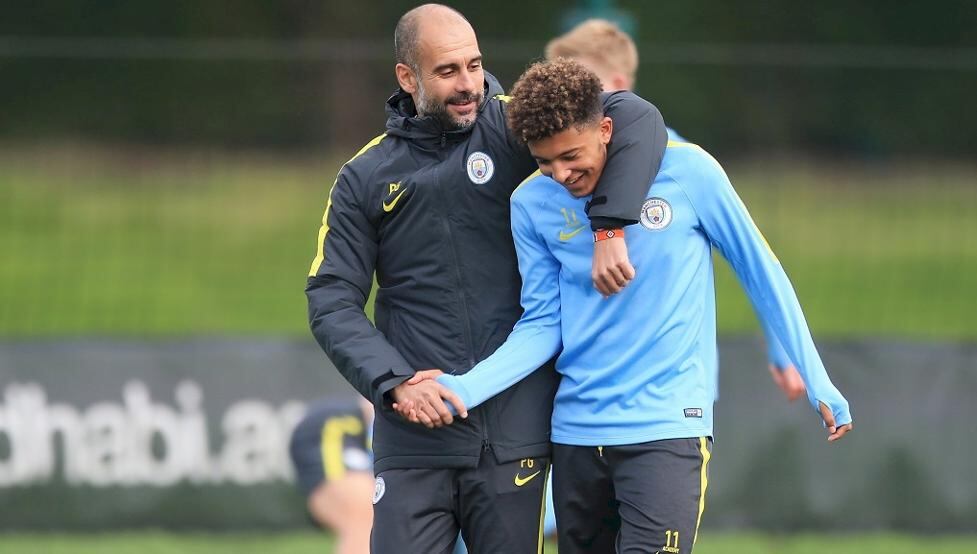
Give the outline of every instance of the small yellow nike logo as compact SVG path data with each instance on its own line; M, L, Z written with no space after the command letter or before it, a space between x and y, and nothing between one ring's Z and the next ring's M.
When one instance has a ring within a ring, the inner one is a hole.
M406 191L406 189L404 189L396 196L389 202L384 201L382 205L384 211L388 213L392 211L400 199Z
M575 236L585 229L585 226L582 225L574 229L567 231L561 230L559 234L559 240L563 242L567 241Z
M527 476L523 478L517 473L514 479L514 483L518 488L523 486L534 478L541 473L541 470Z

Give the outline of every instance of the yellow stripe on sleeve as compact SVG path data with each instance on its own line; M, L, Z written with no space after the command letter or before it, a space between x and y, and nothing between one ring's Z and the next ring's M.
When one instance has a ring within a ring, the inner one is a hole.
M516 191L517 191L527 183L533 179L537 177L542 175L541 171L537 169L537 170L530 174L514 189L512 194L514 195Z
M309 278L315 276L325 257L325 239L329 231L328 216L331 206L332 194L338 181L338 175L329 193L325 210L322 217L322 224L318 233L318 240L317 251L308 274ZM377 145L387 136L385 132L372 140L362 148L351 158L343 164L338 173L348 164L371 148Z

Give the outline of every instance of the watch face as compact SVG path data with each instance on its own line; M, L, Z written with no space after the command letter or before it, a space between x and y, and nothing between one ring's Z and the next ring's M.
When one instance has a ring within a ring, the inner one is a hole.
M594 232L594 240L595 242L613 238L617 237L619 229L599 229ZM621 235L623 237L623 231Z

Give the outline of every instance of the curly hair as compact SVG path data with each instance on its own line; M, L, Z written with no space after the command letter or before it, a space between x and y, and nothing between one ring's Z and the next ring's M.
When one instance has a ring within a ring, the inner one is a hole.
M527 143L547 138L574 126L578 128L597 121L603 114L601 99L602 85L597 76L577 62L567 58L558 58L553 60L538 62L530 66L517 81L512 90L507 112L508 125L518 140Z

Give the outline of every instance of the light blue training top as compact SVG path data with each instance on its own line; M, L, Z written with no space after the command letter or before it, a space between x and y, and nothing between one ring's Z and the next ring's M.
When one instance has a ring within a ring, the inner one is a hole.
M761 326L766 342L768 363L781 372L794 365L789 358L784 348L780 343L772 329L761 321ZM690 142L676 131L670 127L666 126L667 136L670 141L686 143Z
M552 415L552 441L561 444L592 446L631 444L663 439L712 436L717 367L715 296L711 248L715 246L735 271L762 322L775 333L804 380L811 405L817 410L819 400L830 408L838 426L852 421L847 401L830 381L817 351L791 283L720 166L709 154L694 144L669 142L660 170L642 207L640 224L627 227L625 239L637 277L619 293L605 300L593 287L591 279L593 240L585 210L586 198L574 198L560 184L543 175L526 182L512 195L512 230L523 281L521 301L525 312L502 347L464 375L443 375L437 380L457 393L471 409L534 371L559 352L556 369L562 375Z

